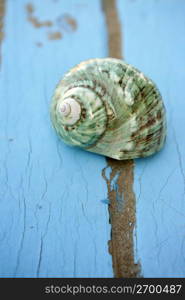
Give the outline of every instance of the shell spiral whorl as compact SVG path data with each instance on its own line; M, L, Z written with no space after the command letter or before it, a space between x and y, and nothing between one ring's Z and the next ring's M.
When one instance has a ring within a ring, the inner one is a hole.
M97 153L117 159L127 159L148 156L160 150L164 143L166 132L166 123L164 106L159 92L154 83L135 68L121 60L110 58L105 58L101 59L94 59L81 63L64 76L63 80L58 85L54 94L51 106L51 117L54 127L61 138L68 144L81 147L89 151Z

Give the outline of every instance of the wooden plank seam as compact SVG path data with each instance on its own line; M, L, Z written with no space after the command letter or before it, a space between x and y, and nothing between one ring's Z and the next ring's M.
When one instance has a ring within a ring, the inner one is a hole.
M107 166L102 171L102 175L105 180L107 185L109 204L109 212L111 227L111 239L109 242L109 251L112 256L114 276L118 278L123 278L140 277L140 262L135 263L134 254L134 243L133 239L134 229L136 225L136 201L133 189L134 171L134 161L132 160L118 161L107 157ZM102 0L102 6L105 16L107 26L109 57L112 57L122 59L122 46L121 29L116 4L116 0ZM106 171L109 167L111 169L109 179L106 175Z

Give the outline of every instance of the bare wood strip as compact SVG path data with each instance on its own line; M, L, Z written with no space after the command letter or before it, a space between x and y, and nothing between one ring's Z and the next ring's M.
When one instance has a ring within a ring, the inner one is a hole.
M108 43L109 57L120 58L121 60L122 56L122 47L121 28L120 23L117 11L116 4L116 0L102 0L102 7L105 14L106 22L107 26L108 38Z
M107 184L109 203L109 211L111 227L111 239L109 242L109 251L112 256L114 275L118 278L123 278L140 277L140 264L134 262L134 246L133 237L136 220L136 202L133 190L134 170L134 160L118 161L107 157L107 166L102 170L102 175ZM116 7L116 0L102 0L102 5L105 15L108 35L109 57L122 58L122 46L121 29L118 15ZM110 167L111 168L110 177L106 178L106 169Z

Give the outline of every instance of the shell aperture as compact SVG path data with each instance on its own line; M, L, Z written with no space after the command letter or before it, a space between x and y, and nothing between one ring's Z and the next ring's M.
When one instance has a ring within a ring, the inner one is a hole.
M59 83L54 93L51 106L51 119L54 127L59 135L65 143L83 148L83 149L120 160L149 156L160 150L164 144L166 133L166 121L164 105L160 94L154 83L141 72L132 66L119 59L109 58L91 59L78 65L69 71Z

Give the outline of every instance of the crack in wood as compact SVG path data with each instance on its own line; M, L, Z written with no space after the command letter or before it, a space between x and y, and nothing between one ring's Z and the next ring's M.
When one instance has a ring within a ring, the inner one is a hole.
M109 202L109 212L111 227L111 239L109 242L109 251L112 256L114 275L118 278L123 278L140 277L140 266L139 262L135 263L134 256L134 244L133 237L136 220L136 202L133 189L134 171L134 160L128 160L118 161L107 157L107 166L102 171L102 175L106 182L107 186ZM121 28L116 6L116 0L102 0L102 6L105 16L108 35L108 39L109 57L122 59L122 47ZM111 170L109 179L105 174L107 167Z

